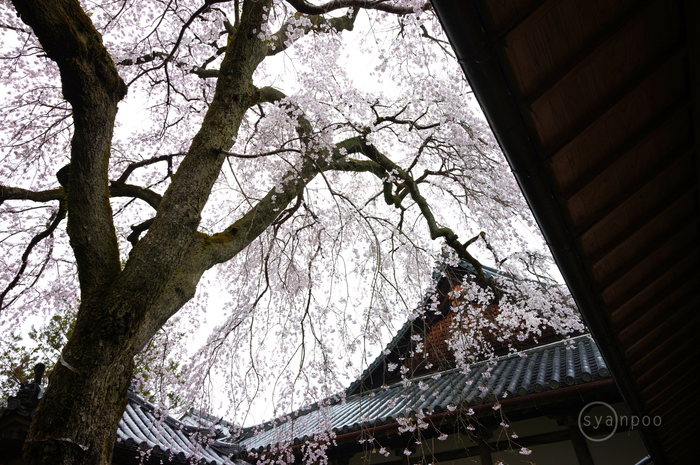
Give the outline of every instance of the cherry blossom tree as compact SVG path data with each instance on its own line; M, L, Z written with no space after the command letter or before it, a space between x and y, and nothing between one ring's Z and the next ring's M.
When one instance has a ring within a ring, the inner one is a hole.
M405 319L430 286L435 253L443 244L474 268L482 299L511 299L503 323L533 333L544 317L564 333L578 325L569 303L550 285L543 253L521 234L533 221L484 121L471 113L468 88L428 3L421 0L223 0L139 1L15 0L0 3L4 93L0 121L0 261L0 326L15 329L30 316L49 316L72 305L77 310L75 324L54 368L25 443L26 463L109 463L136 357L170 319L195 327L205 310L207 294L196 290L203 280L223 299L213 334L187 366L193 393L218 370L234 408L249 402L265 382L278 391L281 410L338 389L338 373L358 374L345 354L376 347L392 322ZM530 276L527 287L487 280L477 257L485 257L514 277ZM455 340L456 351L468 349Z

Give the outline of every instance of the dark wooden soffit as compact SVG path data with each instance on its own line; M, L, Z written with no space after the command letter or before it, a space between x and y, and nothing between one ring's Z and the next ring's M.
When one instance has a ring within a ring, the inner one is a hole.
M700 351L700 198L697 143L700 132L700 1L686 0L433 0L433 5L446 30L461 65L503 149L589 327L595 337L633 414L662 417L662 425L641 431L655 464L691 462L696 455L693 425L700 416L700 402L695 361Z

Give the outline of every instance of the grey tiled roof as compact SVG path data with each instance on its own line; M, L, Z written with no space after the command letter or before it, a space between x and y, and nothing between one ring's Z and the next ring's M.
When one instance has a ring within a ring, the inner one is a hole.
M142 397L130 390L128 402L117 432L118 437L116 446L123 449L141 451L149 455L183 463L204 463L208 465L235 464L242 464L246 462L229 458L232 452L231 444L221 442L212 437L211 428L198 428L188 425L169 416L161 417L153 405L145 401Z
M331 430L337 434L342 434L395 423L398 417L413 411L422 411L427 415L444 412L455 407L460 408L492 403L505 398L519 398L610 378L610 374L596 345L588 336L584 335L565 341L561 341L527 350L519 354L500 357L494 360L476 363L471 366L468 375L455 369L402 382L347 397L345 400L331 400L286 420L273 425L269 423L253 429L249 429L237 443L251 452L260 452L269 447L287 446L314 439L315 435Z

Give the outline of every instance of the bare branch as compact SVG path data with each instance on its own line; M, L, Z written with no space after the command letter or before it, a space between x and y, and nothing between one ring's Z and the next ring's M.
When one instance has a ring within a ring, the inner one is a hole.
M440 126L440 122L424 125L422 125L417 122L425 115L425 113L414 119L400 119L399 115L407 109L407 105L394 115L390 116L379 116L375 108L373 104L372 109L376 116L375 126L388 122L391 123L408 126L410 132L413 129L421 130L432 129Z
M165 160L168 164L168 175L172 174L172 162L173 158L186 155L185 153L181 152L178 153L159 156L129 164L123 173L117 180L112 182L112 185L121 185L125 183L128 178L135 169L157 163Z
M147 73L158 69L165 65L167 62L172 61L172 56L167 53L159 51L153 51L153 52L140 56L135 59L124 59L116 64L120 66L127 66L140 65L150 63L160 59L161 61L159 64L141 72L130 84L140 77ZM226 47L217 47L216 52L204 62L202 66L193 66L190 72L198 76L203 79L218 77L219 70L215 69L207 69L206 66L210 63L216 60L219 56L225 52ZM175 66L183 68L188 68L192 65L184 61L176 61ZM217 43L209 44L215 46Z
M300 152L300 150L291 148L286 148L282 149L274 150L257 154L239 154L222 150L219 152L229 157L245 159L251 159L267 157L268 156L291 152Z
M16 287L26 268L29 256L36 245L46 238L53 234L58 225L66 216L66 211L62 203L60 204L58 210L54 213L49 221L49 225L45 230L33 237L27 246L21 258L21 265L14 278L0 294L0 310L4 309L8 305L2 305L6 297L11 290Z
M65 188L59 188L42 191L35 191L19 188L0 185L0 204L7 200L28 200L36 202L65 201ZM118 185L113 184L109 189L111 197L131 197L141 199L157 210L161 200L161 196L149 189L133 185L124 184Z
M480 282L484 283L488 283L483 273L482 267L479 261L472 256L466 249L471 242L463 243L459 243L457 234L450 228L438 226L431 209L427 201L419 192L418 185L412 176L375 148L362 140L358 139L358 141L361 145L361 152L371 160L376 163L388 173L391 173L402 181L402 187L406 188L411 197L417 204L428 225L432 240L442 237L448 245L457 253L459 257L467 261L474 266ZM397 208L401 208L400 201L393 201L393 196L391 196L392 202L387 197L387 203L394 204ZM476 240L478 236L471 241Z
M147 203L153 208L157 210L162 199L160 195L149 189L133 185L124 184L122 185L114 185L110 186L109 190L111 197L130 197L140 199Z
M141 234L149 228L152 224L154 220L153 218L145 221L137 225L131 226L132 232L128 237L127 235L127 239L134 247L138 241Z
M274 103L278 102L287 96L281 91L270 86L266 86L257 90L258 98L254 104L267 103Z
M121 61L115 64L122 66L128 66L139 65L152 62L159 58L164 60L168 58L169 55L167 53L159 51L153 51L153 52L140 56L135 59L126 59Z
M0 185L0 204L4 203L5 200L29 200L37 202L48 202L56 200L60 201L65 199L65 192L63 188L59 188L42 191L38 191L38 192L20 188Z
M214 78L218 78L219 74L219 70L217 69L207 69L199 67L192 69L192 73L197 75L198 76L203 79Z
M288 3L301 13L314 15L323 14L339 9L354 7L352 8L372 9L401 15L414 13L414 9L412 8L398 6L390 3L386 0L333 0L321 5L314 5L310 4L304 0L287 0ZM421 10L425 11L432 8L431 2L427 2L421 6Z

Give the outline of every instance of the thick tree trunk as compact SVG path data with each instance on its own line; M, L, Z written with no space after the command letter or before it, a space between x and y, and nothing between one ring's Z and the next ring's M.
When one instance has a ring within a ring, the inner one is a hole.
M119 330L118 312L103 314L100 302L102 294L120 274L119 253L110 204L107 172L117 103L126 95L126 87L104 47L99 34L76 0L16 0L14 4L23 21L33 28L47 55L59 66L64 96L73 108L74 136L72 141L70 178L67 189L68 232L77 263L82 302L73 335L63 353L72 355L70 363L61 358L50 379L50 383L37 411L25 444L25 462L41 464L109 463L116 435L116 427L125 406L125 393L131 378L133 354L126 333Z
M133 368L133 354L129 341L115 335L111 324L103 319L93 321L83 318L77 323L73 336L63 352L81 354L69 362L63 359L57 364L50 378L50 384L38 408L24 447L25 463L46 465L99 464L110 464L116 437L116 427L123 414L127 399L126 392L131 380Z
M49 380L49 384L37 410L25 444L24 454L26 464L75 464L106 465L110 462L118 425L127 401L126 393L133 370L133 357L164 322L191 298L202 272L215 264L208 236L197 233L200 215L226 156L221 151L230 149L246 110L260 98L252 82L253 72L266 55L267 47L256 35L271 0L246 1L243 6L240 25L230 39L220 70L215 95L202 126L158 207L156 216L146 235L136 244L124 269L120 271L119 254L109 201L109 183L107 172L116 106L126 90L98 34L76 0L15 0L15 5L23 20L32 27L49 57L57 63L60 69L64 95L73 107L75 130L71 154L71 173L68 188L69 235L76 259L81 288L81 302L74 330ZM250 235L240 245L246 246L254 236Z

